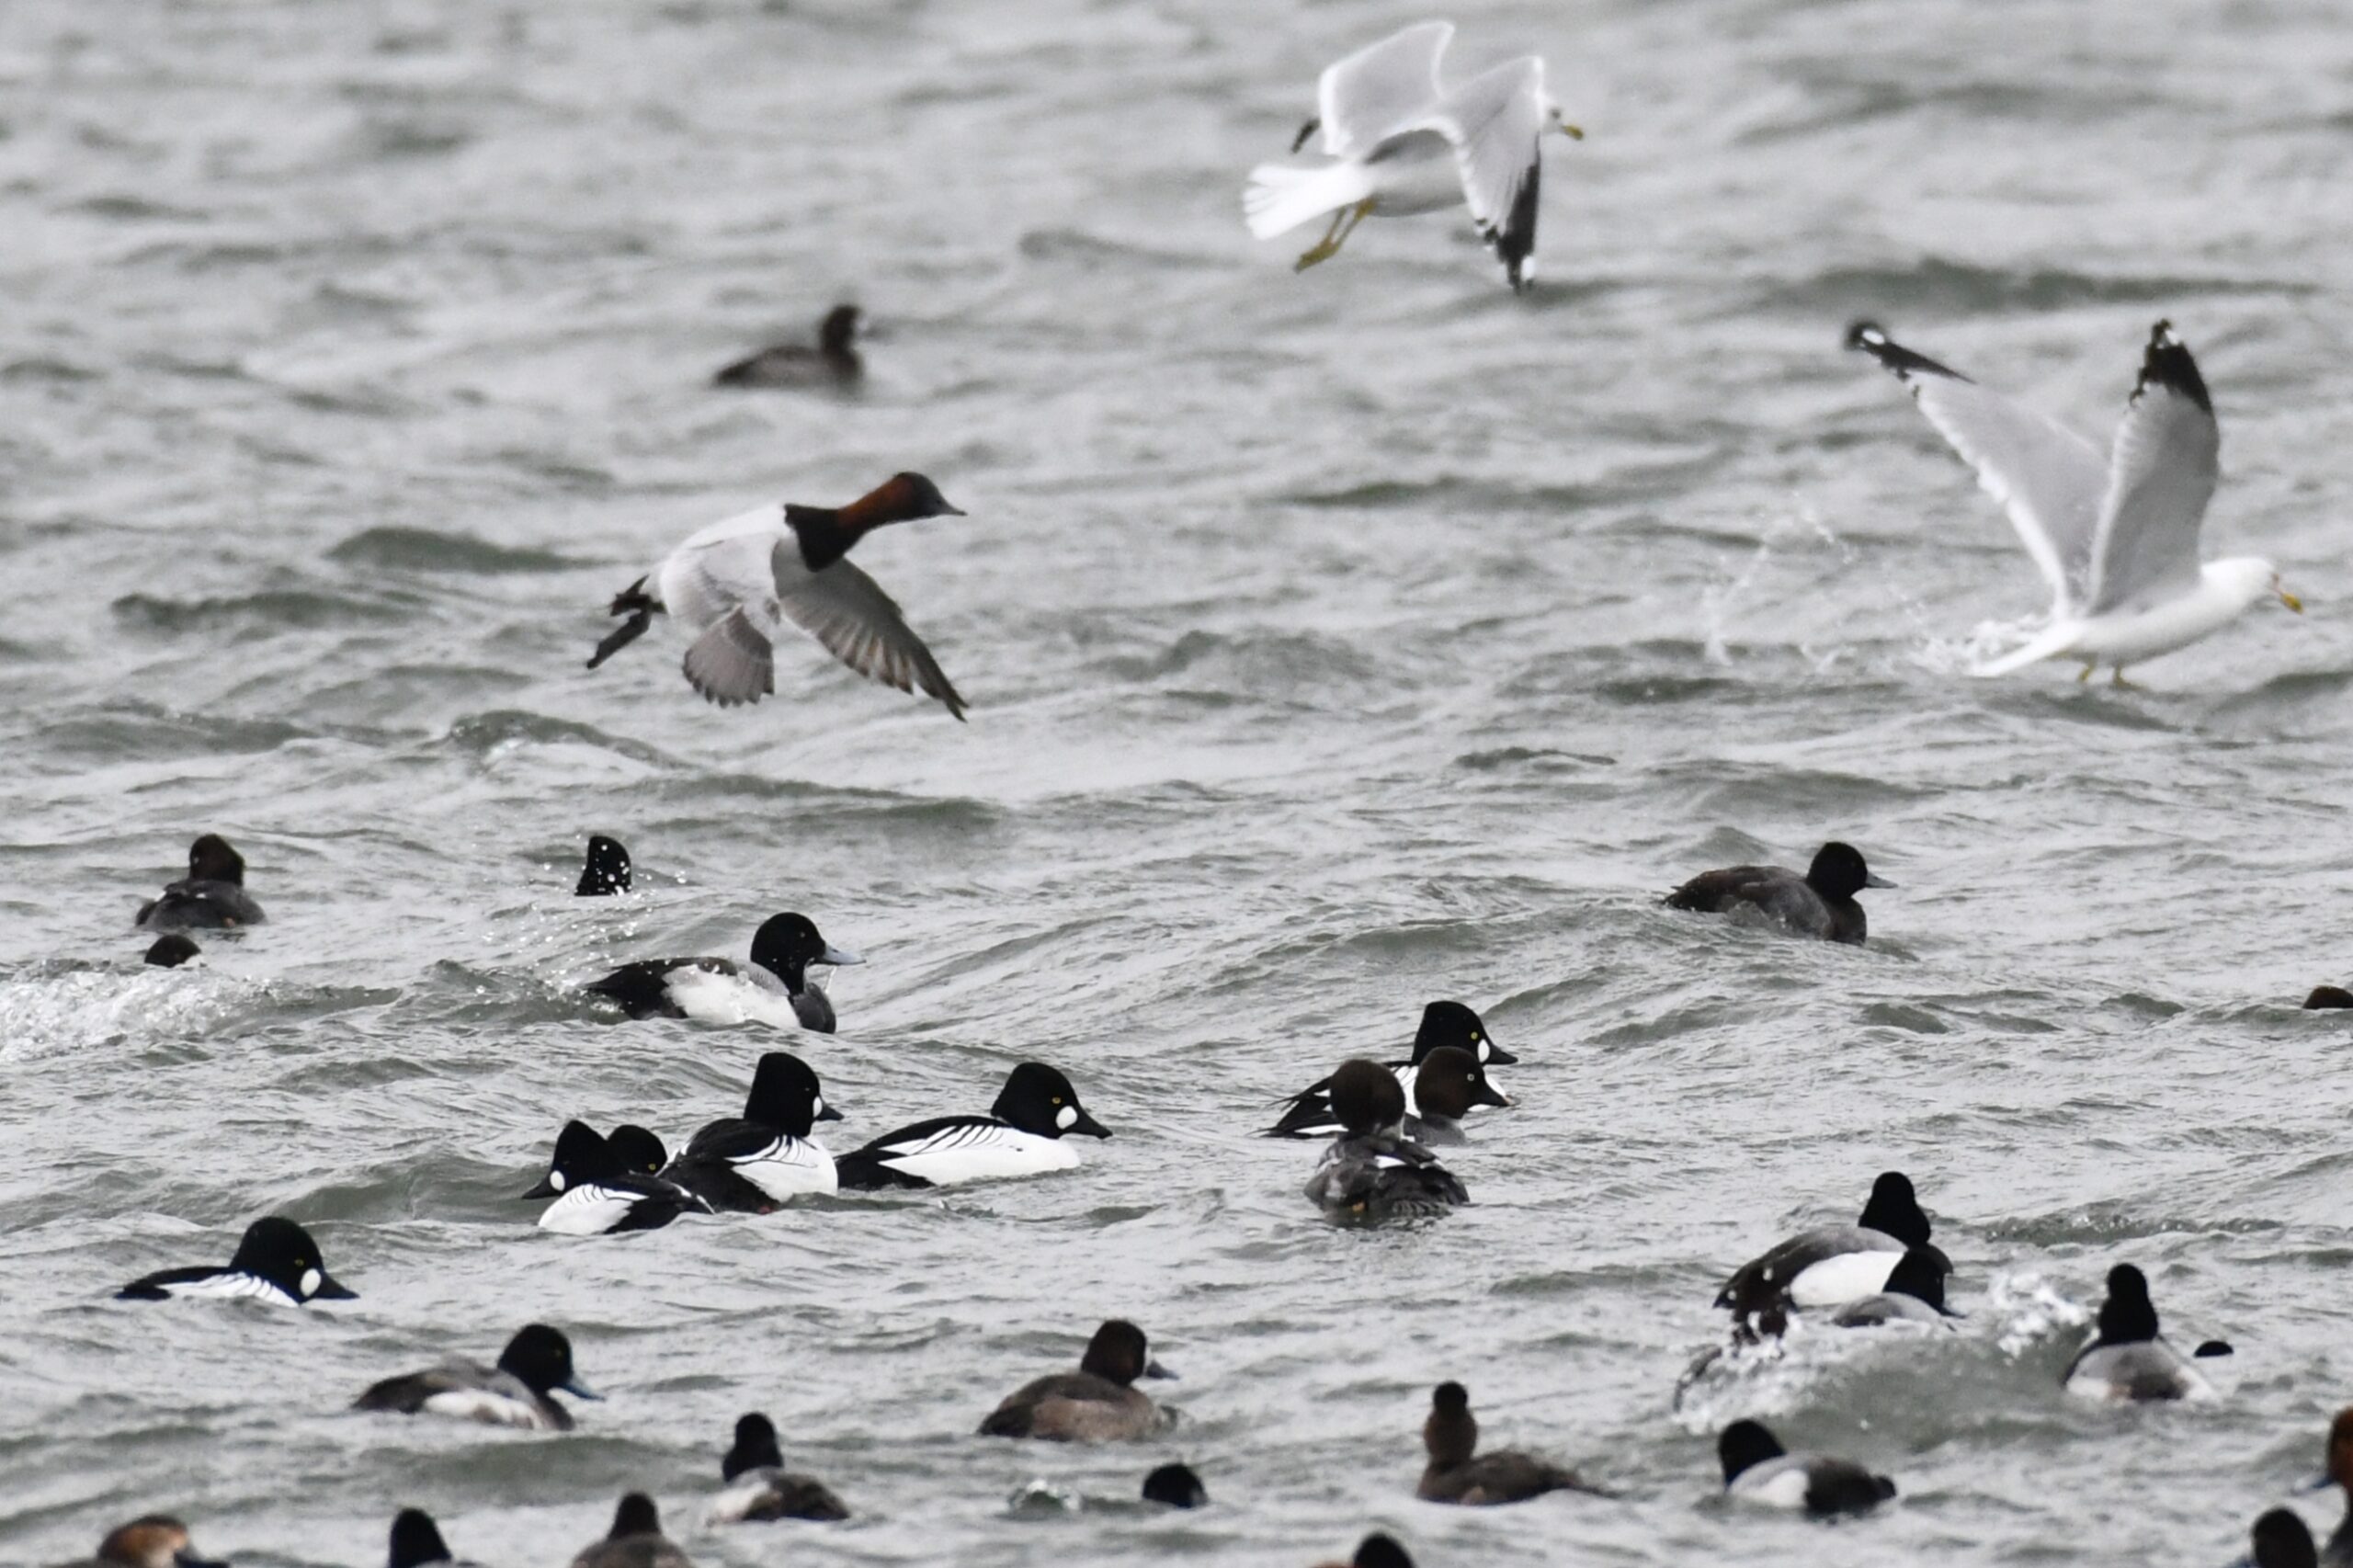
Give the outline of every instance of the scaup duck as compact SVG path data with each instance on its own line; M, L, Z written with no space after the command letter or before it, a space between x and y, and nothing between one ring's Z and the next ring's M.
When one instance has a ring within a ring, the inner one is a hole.
M1676 910L1725 915L1745 908L1757 909L1794 934L1847 944L1863 944L1867 937L1867 916L1854 894L1866 888L1893 888L1896 885L1870 873L1860 853L1846 843L1825 842L1803 874L1782 867L1743 866L1704 872L1667 894L1665 904Z
M1076 1372L1056 1373L1036 1379L1006 1398L978 1428L983 1436L1067 1441L1108 1441L1139 1439L1155 1435L1170 1422L1168 1415L1132 1384L1140 1378L1166 1379L1175 1375L1150 1357L1147 1337L1138 1326L1123 1320L1108 1320L1095 1331Z
M849 1511L832 1490L813 1477L786 1471L775 1427L764 1414L751 1413L741 1416L735 1425L733 1444L721 1461L725 1488L711 1504L710 1517L715 1523L797 1519L831 1522L849 1518Z
M159 1271L132 1281L115 1293L118 1300L159 1300L187 1298L251 1299L278 1305L303 1305L313 1300L351 1300L358 1295L324 1272L320 1249L304 1228L291 1220L273 1216L255 1221L247 1227L231 1261L222 1267L193 1267Z
M228 1568L224 1562L205 1559L195 1551L188 1527L176 1517L164 1515L146 1515L110 1530L102 1540L94 1557L62 1568Z
M686 1187L658 1176L668 1157L658 1137L644 1128L623 1124L608 1139L577 1119L567 1122L560 1132L547 1176L521 1198L525 1200L554 1199L537 1221L539 1228L564 1234L593 1235L655 1229L667 1224L683 1212L713 1213L710 1203Z
M1143 1501L1186 1510L1207 1506L1210 1501L1204 1483L1189 1466L1180 1461L1160 1465L1148 1473L1142 1483L1141 1494Z
M2160 1336L2158 1315L2151 1301L2145 1276L2134 1266L2121 1263L2109 1269L2095 1335L2072 1361L2062 1381L2068 1393L2102 1400L2141 1402L2213 1398L2216 1392L2201 1373ZM2212 1353L2227 1351L2217 1344Z
M618 839L603 835L595 835L588 839L583 869L575 888L575 897L612 896L630 892L631 885L631 862L628 850Z
M759 1059L742 1117L716 1120L697 1131L683 1153L662 1170L661 1176L699 1196L719 1211L767 1213L795 1195L839 1190L835 1159L810 1136L815 1120L842 1119L824 1099L816 1074L800 1058L785 1052L767 1052Z
M1063 1141L1067 1133L1107 1139L1112 1135L1086 1112L1065 1075L1046 1064L1026 1062L1011 1071L988 1116L968 1115L936 1118L902 1128L835 1159L838 1180L842 1189L923 1188L984 1179L1022 1176L1074 1168L1081 1163L1074 1148Z
M1405 1102L1403 1087L1388 1069L1361 1058L1344 1062L1330 1079L1329 1098L1345 1130L1324 1153L1305 1188L1306 1196L1327 1213L1338 1218L1372 1220L1435 1214L1469 1201L1466 1189L1433 1152L1399 1135Z
M1557 1490L1597 1492L1572 1471L1538 1457L1511 1449L1477 1453L1478 1426L1469 1408L1467 1392L1459 1382L1447 1381L1436 1386L1423 1434L1427 1460L1415 1494L1424 1501L1471 1506L1492 1506L1523 1502Z
M1389 1063L1405 1092L1408 1114L1415 1114L1415 1085L1420 1068L1434 1051L1449 1046L1472 1052L1481 1067L1515 1065L1519 1058L1494 1042L1480 1016L1465 1004L1443 999L1427 1004L1408 1061ZM1267 1135L1303 1138L1330 1137L1343 1131L1329 1104L1330 1080L1328 1076L1290 1097L1287 1110ZM1511 1101L1488 1084L1503 1106Z
M356 1410L438 1416L529 1429L569 1431L576 1425L571 1413L551 1396L558 1390L589 1401L601 1398L574 1373L570 1342L560 1330L535 1323L517 1332L502 1352L494 1368L456 1359L439 1367L381 1381L365 1391L353 1404Z
M592 670L644 632L654 613L667 611L696 635L684 658L685 678L699 695L722 707L756 702L774 690L774 648L789 621L814 638L851 670L906 692L920 688L961 722L967 705L894 602L873 580L844 557L864 534L881 526L962 514L922 474L902 472L848 506L834 510L790 504L761 507L709 526L683 541L655 570L615 597L609 613L629 619L601 642L587 664ZM644 591L649 577L658 579L654 595Z
M1929 1247L1909 1248L1890 1272L1882 1290L1844 1304L1831 1319L1833 1325L1842 1327L1876 1326L1899 1321L1951 1328L1956 1314L1946 1307L1946 1263L1941 1254Z
M724 958L708 956L640 960L623 966L583 988L618 1005L630 1018L675 1017L733 1025L749 1020L830 1034L835 1031L835 1014L824 992L808 981L807 971L813 965L843 966L864 961L858 953L832 947L805 915L787 912L765 920L751 941L749 968Z
M241 855L219 835L208 833L195 839L189 851L188 878L167 883L159 897L142 903L135 918L136 926L159 931L202 928L229 929L261 924L266 917L260 904L244 890L245 864Z
M862 313L858 306L845 302L834 306L821 321L815 347L791 342L771 346L727 366L714 375L714 386L765 389L855 385L862 377L864 363L854 344L862 324Z
M643 1493L631 1493L620 1499L608 1534L576 1555L571 1568L692 1568L692 1562L677 1546L663 1535L656 1504Z
M1888 1171L1876 1178L1869 1199L1855 1226L1821 1227L1791 1237L1739 1268L1718 1294L1714 1305L1731 1308L1758 1304L1774 1288L1796 1308L1836 1307L1886 1290L1890 1275L1910 1248L1926 1249L1949 1275L1950 1261L1930 1244L1931 1224L1918 1205L1912 1182L1901 1173Z
M1868 1511L1897 1494L1894 1482L1847 1459L1804 1453L1790 1454L1766 1426L1753 1420L1739 1420L1723 1429L1717 1445L1727 1493L1732 1498L1775 1507L1800 1509L1817 1518Z

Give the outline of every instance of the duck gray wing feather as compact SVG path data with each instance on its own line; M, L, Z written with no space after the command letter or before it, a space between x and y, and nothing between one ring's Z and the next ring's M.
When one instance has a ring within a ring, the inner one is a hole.
M722 708L754 702L774 691L773 638L739 605L705 630L688 649L682 665L687 680L700 696Z
M788 538L777 546L775 556L778 602L780 612L819 642L843 664L861 675L905 692L920 691L942 703L954 717L962 722L967 706L922 640L909 627L899 606L874 580L847 560L839 560L813 574L801 560L797 541Z

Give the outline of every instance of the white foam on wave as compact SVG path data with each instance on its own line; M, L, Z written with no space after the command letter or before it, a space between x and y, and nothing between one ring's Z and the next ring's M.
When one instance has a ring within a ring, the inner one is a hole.
M135 971L97 969L49 973L0 982L0 1064L9 1064L126 1041L179 1039L204 1032L250 987L244 983L194 969L143 966Z

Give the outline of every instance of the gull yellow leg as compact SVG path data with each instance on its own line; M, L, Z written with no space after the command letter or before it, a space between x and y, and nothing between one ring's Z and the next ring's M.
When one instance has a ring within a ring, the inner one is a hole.
M2123 666L2120 665L2114 667L2112 674L2112 687L2123 689L2139 689L2135 684L2128 681L2125 676Z
M1299 257L1294 266L1295 272L1302 271L1328 259L1337 253L1354 229L1374 210L1374 199L1368 198L1336 214L1331 227L1320 242Z
M2078 676L2078 684L2087 684L2096 670L2096 663L2087 661L2084 665Z

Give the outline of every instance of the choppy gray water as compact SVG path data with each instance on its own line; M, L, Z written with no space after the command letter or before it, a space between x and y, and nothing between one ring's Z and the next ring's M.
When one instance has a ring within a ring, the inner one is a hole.
M1967 0L1459 6L1458 70L1535 47L1590 141L1550 154L1540 291L1514 300L1458 221L1376 223L1303 278L1238 223L1243 173L1289 142L1322 63L1417 15L1406 5L1131 4L185 5L13 0L0 12L0 708L9 834L0 906L0 1560L77 1555L119 1517L165 1507L239 1564L378 1562L397 1506L432 1508L460 1551L493 1563L562 1562L642 1485L702 1562L1311 1562L1385 1524L1426 1562L2219 1562L2318 1458L2348 1379L2342 1294L2353 1171L2345 1026L2290 1004L2347 969L2348 300L2343 192L2353 40L2336 4L1981 6ZM571 988L619 957L730 950L782 907L870 956L835 983L841 1036L800 1041L858 1140L922 1114L983 1106L1010 1062L1054 1061L1118 1134L1075 1176L590 1242L540 1235L519 1202L568 1114L687 1131L736 1107L765 1031L605 1023ZM2276 557L2314 613L2259 613L2114 694L2049 669L1995 685L1960 675L1972 630L2042 600L2004 524L1887 380L1836 342L1858 313L2106 438L2152 319L2175 319L2215 388L2227 469L2209 541ZM683 687L674 630L587 676L604 600L692 527L771 497L839 501L898 467L925 469L972 518L891 531L861 551L974 704L969 727L788 646L773 703L722 715ZM1364 1235L1320 1224L1298 1193L1313 1151L1251 1139L1267 1100L1351 1053L1400 1049L1434 995L1469 999L1526 1062L1458 1165L1478 1202L1439 1223ZM1886 1165L1916 1176L1972 1316L1950 1343L1802 1344L1770 1375L1670 1404L1722 1272L1795 1224L1848 1216ZM347 1415L369 1380L451 1352L488 1355L531 1316L565 1325L608 1398L565 1439ZM1073 1451L972 1437L988 1406L1120 1312L1151 1331L1187 1421L1154 1449ZM1889 875L1868 951L1827 950L1657 908L1681 874L1837 835ZM2120 1414L2063 1405L2055 1379L2114 1260L2142 1263L2176 1334L2235 1342L2217 1406ZM1714 1427L1747 1411L1893 1471L1903 1504L1851 1528L1730 1515L1714 1502ZM1453 1512L1410 1502L1427 1387L1465 1380L1491 1437L1586 1463L1625 1495ZM107 1292L146 1269L224 1257L250 1217L298 1216L362 1300L304 1312L115 1304ZM129 915L210 828L240 845L272 920L192 974L141 971ZM859 1513L838 1528L701 1528L728 1424L756 1406ZM717 395L708 372L851 293L880 327L858 398ZM599 908L567 897L580 839L600 829L631 845L642 892ZM1125 1507L1144 1469L1185 1455L1217 1506L1165 1518ZM1010 1506L1038 1479L1077 1510Z

